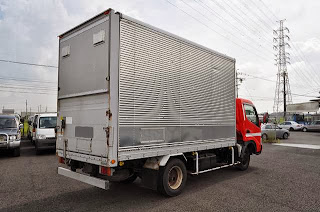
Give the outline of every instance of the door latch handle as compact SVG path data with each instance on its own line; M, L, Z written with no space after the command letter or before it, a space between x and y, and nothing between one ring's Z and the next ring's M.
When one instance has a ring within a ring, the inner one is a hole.
M246 133L250 133L250 130L247 130Z

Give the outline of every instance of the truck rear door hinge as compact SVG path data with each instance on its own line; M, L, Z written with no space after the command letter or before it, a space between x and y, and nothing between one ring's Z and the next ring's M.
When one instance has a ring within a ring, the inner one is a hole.
M106 116L110 118L108 119L111 119L112 115L111 111L109 110L106 111Z
M110 131L109 127L103 127L103 130L105 130L106 134L107 139L109 136L109 131Z

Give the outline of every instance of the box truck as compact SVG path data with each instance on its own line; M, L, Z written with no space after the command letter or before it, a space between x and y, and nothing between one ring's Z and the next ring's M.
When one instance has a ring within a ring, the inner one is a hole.
M181 193L187 181L187 175L196 175L226 167L235 166L242 170L248 169L251 154L260 154L262 149L260 126L257 112L251 101L235 98L235 59L124 15L109 8L104 12L75 27L59 36L58 102L57 144L56 149L59 160L58 174L108 190L110 182L131 183L139 176L143 185L169 196L175 196Z

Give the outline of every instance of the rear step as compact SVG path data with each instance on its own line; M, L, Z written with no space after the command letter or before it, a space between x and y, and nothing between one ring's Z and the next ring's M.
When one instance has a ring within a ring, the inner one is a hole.
M71 171L71 170L62 167L58 167L58 174L74 179L100 188L107 190L109 189L109 181L93 177L79 173Z

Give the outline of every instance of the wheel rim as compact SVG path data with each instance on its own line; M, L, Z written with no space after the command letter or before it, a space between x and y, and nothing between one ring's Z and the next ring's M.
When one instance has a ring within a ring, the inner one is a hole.
M306 128L303 128L303 131L306 132L307 131Z
M177 166L173 166L169 171L168 176L168 184L171 189L175 189L174 190L179 188L182 182L183 176L183 174L181 168Z
M264 134L262 137L263 140L267 140L267 136Z
M285 132L284 137L285 139L289 137L288 136Z

